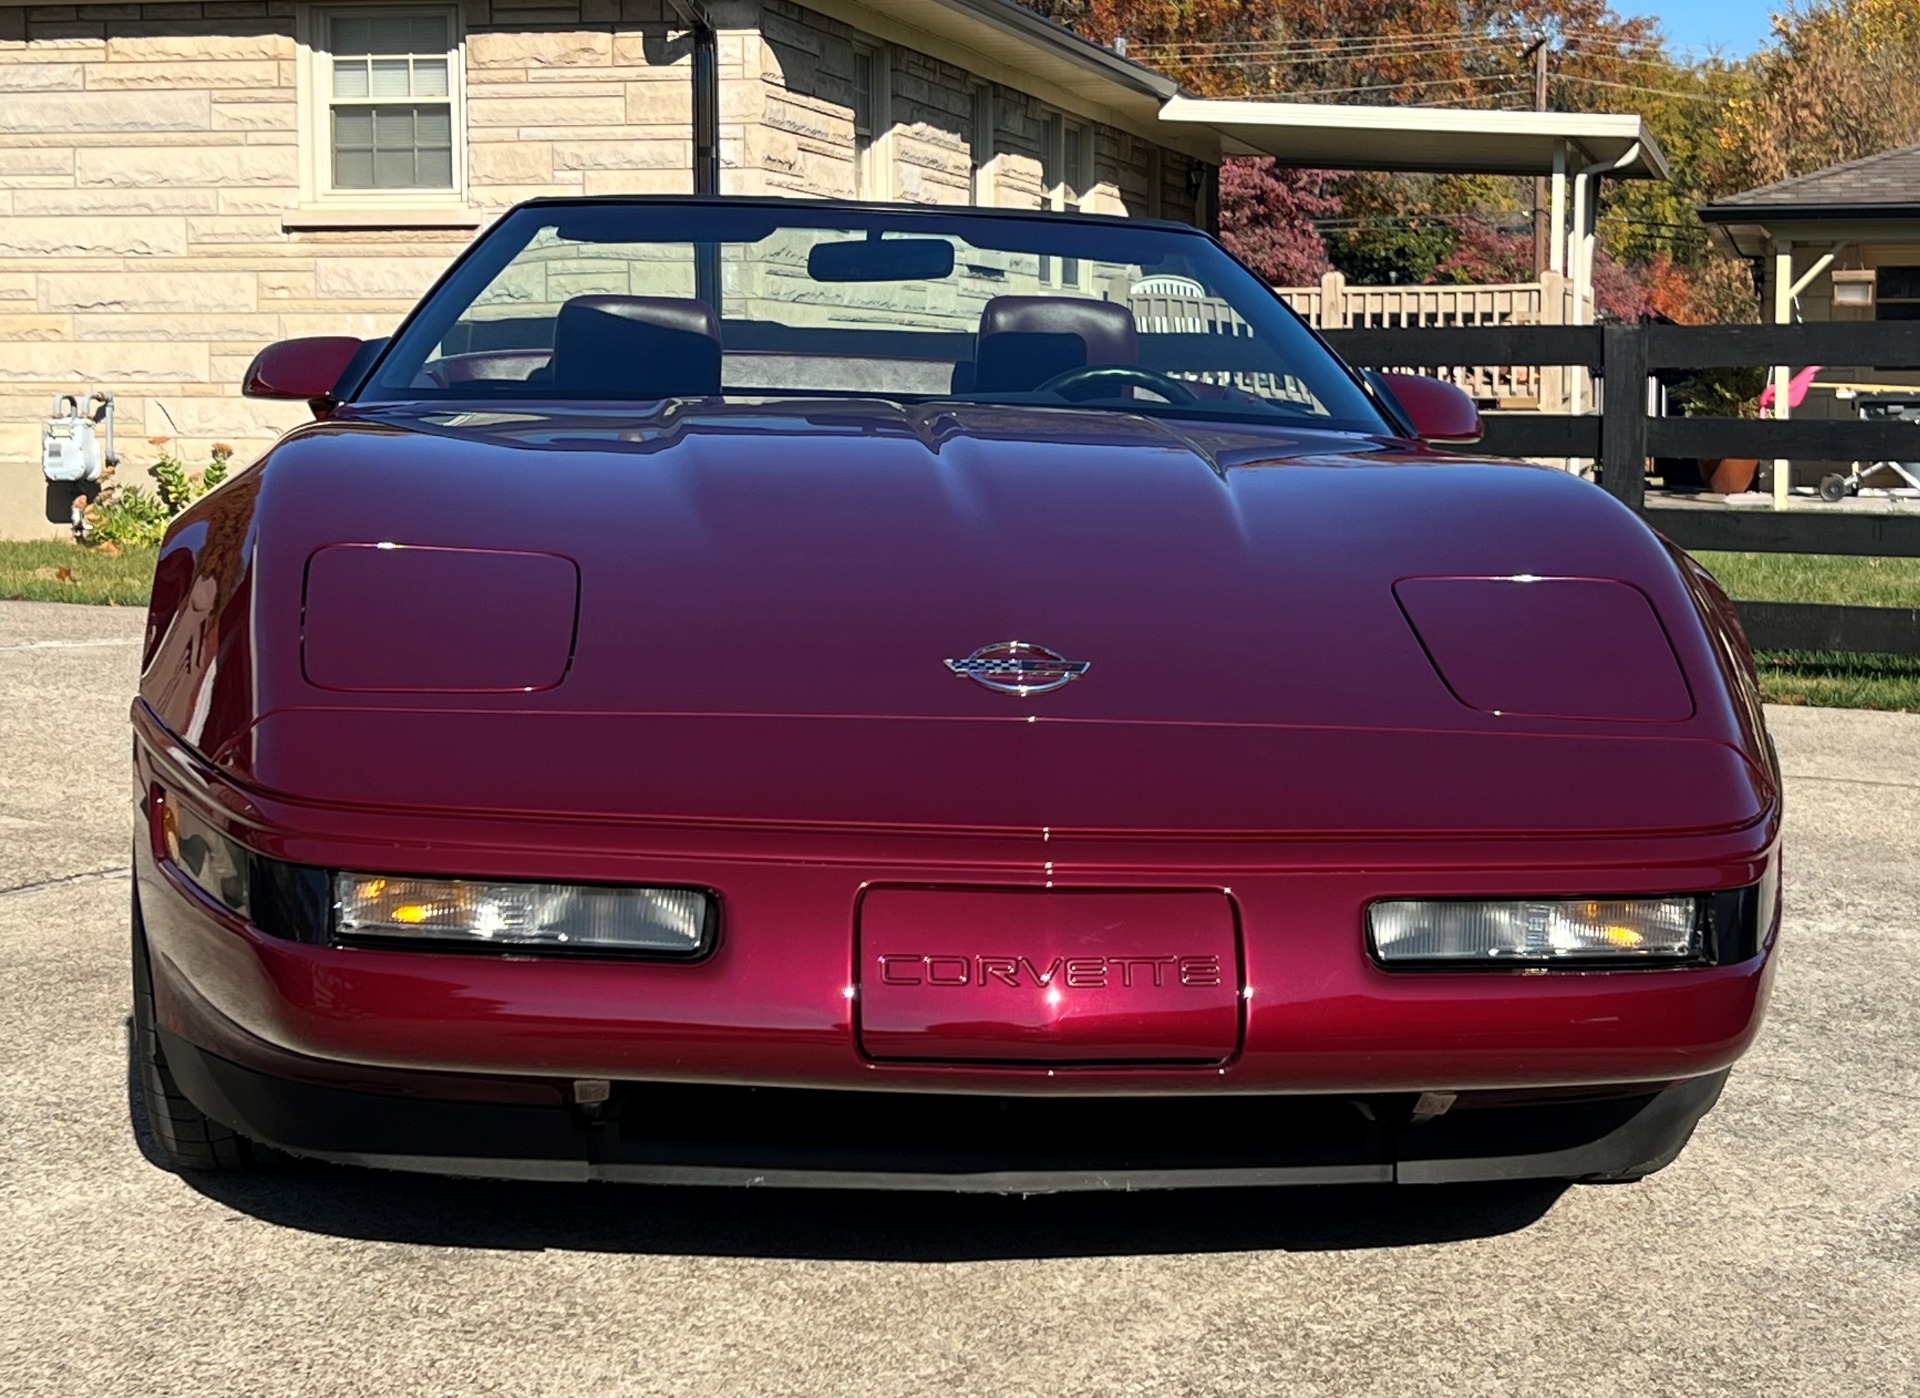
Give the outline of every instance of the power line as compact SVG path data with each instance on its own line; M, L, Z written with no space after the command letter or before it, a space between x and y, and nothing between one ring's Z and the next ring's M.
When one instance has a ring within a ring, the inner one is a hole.
M1162 44L1142 43L1137 47L1163 49L1217 49L1243 47L1285 48L1306 51L1324 47L1345 48L1416 45L1441 41L1488 38L1487 30L1463 29L1399 35L1293 37L1170 41Z
M1557 76L1562 81L1651 95L1658 95L1682 100L1720 105L1724 99L1708 95L1654 87L1562 73Z

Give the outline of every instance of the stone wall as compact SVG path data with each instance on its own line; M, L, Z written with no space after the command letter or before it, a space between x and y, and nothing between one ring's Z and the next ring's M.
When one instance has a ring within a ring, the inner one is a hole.
M263 343L305 334L385 335L479 227L515 202L537 195L691 190L690 39L663 0L462 0L467 174L465 200L406 217L328 215L303 194L296 6L289 0L259 0L23 6L0 0L0 537L62 532L45 517L63 508L39 476L39 428L54 393L102 388L116 394L123 478L141 482L162 438L191 463L226 441L244 464L305 414L303 406L242 400L238 381ZM852 194L851 28L781 0L725 0L710 7L720 27L722 188L737 193ZM898 46L890 48L892 190L899 199L961 204L971 199L972 78L955 64ZM1125 132L1090 127L1097 186L1085 203L1093 210L1190 216L1184 160ZM1038 101L1002 87L995 91L995 201L1009 206L1039 205ZM1156 168L1165 187L1157 210L1148 189Z

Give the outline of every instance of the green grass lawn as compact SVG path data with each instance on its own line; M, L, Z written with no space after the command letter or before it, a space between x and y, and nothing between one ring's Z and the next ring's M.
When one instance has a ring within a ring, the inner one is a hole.
M1798 601L1896 607L1920 607L1920 558L1857 558L1788 554L1702 552L1695 555L1737 600ZM1756 656L1766 700L1774 703L1920 711L1920 658L1795 651L1761 651Z
M1736 599L1841 602L1863 605L1920 607L1920 558L1862 558L1750 553L1702 553L1698 556ZM152 551L131 550L116 557L56 540L0 543L0 599L145 605L155 561ZM1766 699L1776 703L1920 711L1920 658L1844 655L1810 652L1762 652L1758 657Z
M116 556L60 540L37 541L0 541L0 599L144 606L148 600L156 558L156 550L128 550Z

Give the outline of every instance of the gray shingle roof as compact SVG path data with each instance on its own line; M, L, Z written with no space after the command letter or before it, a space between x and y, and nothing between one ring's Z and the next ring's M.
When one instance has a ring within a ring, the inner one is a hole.
M1763 211L1774 208L1828 207L1838 209L1920 205L1920 145L1912 145L1826 168L1717 200L1714 209Z

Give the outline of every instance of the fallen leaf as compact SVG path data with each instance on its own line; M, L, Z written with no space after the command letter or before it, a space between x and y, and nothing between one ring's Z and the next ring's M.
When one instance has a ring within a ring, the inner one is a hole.
M104 556L120 556L122 549L109 539L97 546L97 551Z
M33 575L36 579L59 581L72 584L76 581L72 569L68 567L41 566L34 570Z

